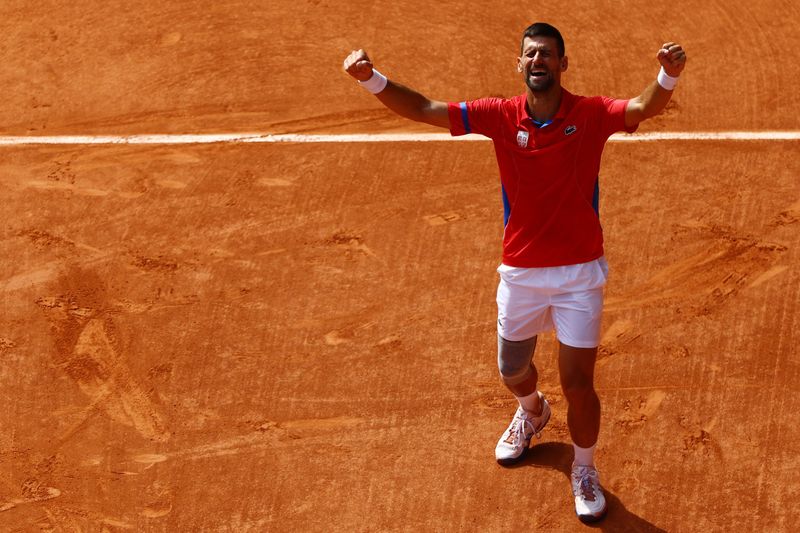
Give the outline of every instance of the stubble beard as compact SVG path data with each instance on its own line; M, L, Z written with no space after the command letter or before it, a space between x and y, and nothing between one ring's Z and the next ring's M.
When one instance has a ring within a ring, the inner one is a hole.
M552 75L548 73L549 74L542 79L537 79L530 75L526 76L525 82L528 87L532 92L537 93L542 92L546 92L553 86L554 82Z

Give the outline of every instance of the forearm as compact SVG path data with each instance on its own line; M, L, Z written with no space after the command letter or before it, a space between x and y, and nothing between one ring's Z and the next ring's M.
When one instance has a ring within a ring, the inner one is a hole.
M656 80L649 85L641 94L628 102L625 115L625 123L628 128L633 128L644 120L657 115L665 109L671 98L679 77L685 66L686 60L686 54L680 45L671 42L664 44L656 56L661 64L661 69Z
M431 100L414 90L396 82L389 80L384 90L375 95L388 109L405 118L416 121L428 123L434 125L440 125L437 121L432 119L432 111L434 104Z
M663 111L671 99L673 92L662 87L657 81L653 81L641 94L633 99L638 108L639 117L639 121L647 119L657 115Z
M431 100L419 93L398 83L390 81L384 76L374 69L371 61L364 50L355 50L344 61L343 67L346 72L358 81L363 87L376 96L381 103L394 112L403 117L417 121L448 129L450 128L448 106L445 102Z

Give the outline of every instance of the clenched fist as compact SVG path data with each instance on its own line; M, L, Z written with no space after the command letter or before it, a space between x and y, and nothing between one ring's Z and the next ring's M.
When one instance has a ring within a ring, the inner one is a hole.
M674 77L678 77L684 69L687 57L685 52L680 45L673 42L664 43L656 56L667 75Z
M368 81L372 76L373 64L364 50L360 49L350 53L344 62L343 67L346 72L354 78L360 81Z

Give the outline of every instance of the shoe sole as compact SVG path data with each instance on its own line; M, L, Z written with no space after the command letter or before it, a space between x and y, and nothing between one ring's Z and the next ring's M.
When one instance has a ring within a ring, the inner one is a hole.
M608 509L607 504L601 513L602 514L596 515L581 515L576 513L577 516L582 523L588 524L592 524L601 521L606 517Z
M503 466L511 466L521 461L526 455L528 451L529 447L526 446L521 453L517 457L503 458L496 458L497 463Z
M497 463L503 466L511 466L521 461L526 455L529 449L530 445L530 439L528 444L522 451L519 455L515 457L505 458L496 458ZM543 424L539 432L540 434L544 429L549 421L551 412L549 413ZM531 436L531 440L534 438L535 434Z

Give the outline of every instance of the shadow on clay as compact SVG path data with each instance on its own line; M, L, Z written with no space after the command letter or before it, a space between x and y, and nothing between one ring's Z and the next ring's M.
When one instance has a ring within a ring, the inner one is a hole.
M603 488L608 505L608 513L602 521L594 524L585 524L591 528L611 532L627 532L667 533L664 529L660 528L627 510L621 500L605 486ZM571 470L571 465L574 451L572 446L564 443L556 442L547 442L531 447L524 458L511 468L516 468L528 466L549 468L561 472L569 481Z

